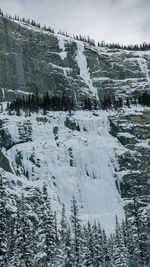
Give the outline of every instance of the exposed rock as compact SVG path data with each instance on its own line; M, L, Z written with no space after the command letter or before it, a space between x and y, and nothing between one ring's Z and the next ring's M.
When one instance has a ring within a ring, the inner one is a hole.
M77 121L76 121L71 117L67 116L66 118L65 125L66 127L72 130L75 130L80 131L80 128L78 124L77 125Z
M124 146L128 150L122 155L118 155L118 160L120 168L117 174L117 181L122 197L131 201L135 194L140 196L141 200L141 205L146 206L150 201L150 188L149 184L150 174L150 145L149 141L150 137L150 110L144 110L140 112L136 111L129 110L128 112L121 113L114 117L109 117L110 123L110 131ZM127 205L128 209L130 206L128 200Z
M150 56L149 51L145 52L134 52L115 49L101 48L94 47L86 43L78 41L74 39L57 34L49 33L25 23L11 20L1 17L0 20L0 74L0 100L11 100L16 97L27 93L33 93L42 95L49 91L49 95L62 95L64 91L69 95L73 97L79 107L82 98L85 94L91 97L99 96L102 100L105 94L109 92L111 95L115 94L120 96L131 95L136 95L137 91L141 91L149 88Z
M12 172L12 169L11 169L9 161L7 157L3 154L2 150L0 150L0 168L1 168L8 172Z
M5 122L1 120L0 123L0 146L1 148L4 147L7 149L9 149L14 143L11 137L11 135L9 131L5 128L3 128L3 127L5 123Z

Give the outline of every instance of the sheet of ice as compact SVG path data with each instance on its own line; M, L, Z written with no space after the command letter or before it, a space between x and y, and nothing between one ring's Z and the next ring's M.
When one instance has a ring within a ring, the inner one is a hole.
M33 93L25 91L19 90L13 91L16 93L20 93L26 95L33 95Z
M106 112L99 112L97 116L93 116L92 112L85 112L81 111L74 114L70 119L78 125L81 131L73 131L66 127L64 123L67 115L65 112L50 112L45 123L44 116L38 116L42 119L37 120L35 114L31 116L30 121L32 124L32 142L19 143L13 146L7 153L8 158L12 161L15 170L23 173L22 167L19 168L15 162L16 155L21 154L21 159L25 172L28 172L29 182L41 187L44 180L48 185L49 191L53 204L58 211L60 210L60 203L64 202L69 216L70 205L73 194L79 203L81 215L83 222L96 220L99 221L106 230L108 234L114 230L115 224L115 215L117 215L120 221L124 218L123 204L115 185L114 174L114 167L116 163L115 156L115 149L122 150L121 145L109 133L109 126ZM11 116L11 126L13 122L14 126L13 133L17 132L18 122L25 121L24 117ZM9 127L11 132L12 126Z
M0 89L2 90L2 94L4 100L5 98L5 89L4 88Z
M94 86L93 86L90 76L89 70L88 70L86 57L84 53L84 43L78 42L77 43L77 51L76 60L78 64L80 71L80 75L84 81L86 85L87 85L93 95L94 94L98 99L97 90Z
M19 94L17 93L21 94L30 95L28 94L32 95L33 93L25 91L20 90L18 89L19 90L14 90L6 88L3 88L1 89L2 91L3 98L5 98L5 93L8 92L6 91L11 92L15 94Z
M140 57L140 53L139 56L139 58L137 59L141 70L145 76L148 82L148 83L150 87L150 80L149 73L147 65L147 62L145 58Z
M67 56L67 52L65 50L65 40L63 36L59 34L58 33L57 37L59 41L59 46L60 50L63 50L59 53L60 55L62 60L64 60Z

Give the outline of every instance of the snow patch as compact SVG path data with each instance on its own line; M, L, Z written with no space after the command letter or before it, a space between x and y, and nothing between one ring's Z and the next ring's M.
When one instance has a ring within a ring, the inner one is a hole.
M121 132L123 133L119 133L118 132L117 137L122 136L120 137L131 138L135 138L135 136L131 135L132 134L125 132Z

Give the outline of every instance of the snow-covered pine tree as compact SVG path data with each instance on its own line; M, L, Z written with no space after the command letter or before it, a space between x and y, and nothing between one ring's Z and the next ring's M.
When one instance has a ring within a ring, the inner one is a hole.
M7 225L6 208L6 198L5 187L4 187L2 174L0 174L0 266L7 266Z
M41 213L39 217L39 221L37 229L36 237L37 241L37 252L35 256L35 265L40 266L38 267L51 266L55 266L56 260L55 254L56 250L56 245L55 226L55 220L54 215L51 209L51 204L49 199L46 185L43 186L43 191L41 195L42 200Z
M74 265L74 255L73 244L72 239L70 226L68 226L66 234L65 250L66 257L65 260L65 267L73 267Z
M83 260L84 266L93 266L94 254L93 239L93 235L91 225L89 221L87 225L88 226L84 226L82 232L82 246Z
M82 231L82 251L83 255L82 253L83 262L83 266L87 266L87 263L89 259L89 255L88 242L88 231L86 226L84 224Z
M108 240L105 232L103 228L102 233L102 256L103 254L102 261L102 266L105 267L110 267L111 258L109 249Z
M25 267L29 267L33 265L33 253L32 242L31 237L32 239L31 231L30 222L27 215L27 210L25 206L25 199L23 193L20 202L19 200L17 214L16 218L16 222L14 231L15 231L14 235L15 239L15 246L14 255L12 261L12 266L17 267L21 267L19 266Z
M94 225L90 226L92 225L88 222L88 224L86 228L84 225L83 230L82 239L83 245L83 246L84 266L89 266L102 267L102 234L100 226L101 225L97 226L95 222Z
M54 263L58 265L59 253L59 245L60 239L59 241L58 227L57 218L57 214L55 210L54 212L54 245L53 243L54 247Z
M77 202L74 196L73 197L71 209L71 219L72 229L73 237L72 235L73 240L73 244L74 258L74 266L81 266L82 264L82 230L81 221L79 217L79 212Z
M126 221L125 223L124 219L121 224L121 229L124 243L127 248L127 241L128 243L127 236L127 225L128 225Z
M135 249L134 251L136 266L141 267L141 266L146 267L147 267L147 259L150 252L148 248L147 247L148 237L146 231L146 226L144 221L144 217L142 214L142 210L140 209L139 200L137 196L135 196L134 199L133 213L134 219L134 237Z
M21 215L21 208L20 203L18 206L16 218L15 223L14 231L15 241L15 245L14 254L12 260L12 266L15 267L15 266L18 267L22 264L22 266L25 266L25 262L23 263L24 256L21 254L24 253L24 244L23 239L24 239L22 230Z
M122 231L121 233L121 228L118 221L117 216L116 219L116 231L115 235L114 250L114 266L117 267L126 267L130 266L128 264L128 252L126 247L125 246Z
M125 217L125 221L122 222L121 229L123 237L124 243L127 249L128 253L128 255L129 265L134 266L135 259L134 258L134 252L136 244L135 245L134 239L133 228L132 224L128 218L127 219L127 214Z
M0 7L0 15L3 16L4 15L2 9Z
M13 260L15 251L15 237L14 233L15 225L15 218L11 217L9 218L8 231L8 246L7 253L8 263L8 267L11 267L12 265Z
M95 221L92 227L93 231L93 242L94 252L94 256L93 265L96 267L101 267L102 265L102 258L103 254L102 249L102 232L100 224L98 224L98 227Z
M90 222L88 222L87 229L87 242L86 240L87 244L86 262L86 266L93 266L94 262L94 241L92 228Z
M111 234L108 240L109 251L110 255L110 266L113 267L114 267L114 261L115 247L115 235L113 234Z
M64 265L66 261L67 257L66 250L66 246L67 230L68 226L67 223L67 219L65 213L65 206L66 205L62 204L62 211L60 224L59 235L59 260L60 264L63 264Z

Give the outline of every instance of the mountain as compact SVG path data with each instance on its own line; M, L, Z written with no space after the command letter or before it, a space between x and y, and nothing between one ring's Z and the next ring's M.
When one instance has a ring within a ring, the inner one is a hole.
M61 94L65 91L69 95L73 96L78 105L80 103L81 97L88 94L90 97L103 98L105 94L110 93L117 96L130 96L149 88L150 51L132 51L95 47L86 42L82 42L59 34L49 32L25 22L13 20L0 16L0 49L1 53L0 62L0 70L1 74L0 81L0 100L11 100L17 96L24 93L33 93L41 95L48 91L50 95L57 94Z
M74 194L79 204L82 221L99 221L109 234L113 231L115 224L115 215L117 215L120 222L124 217L124 209L131 216L134 196L138 195L140 199L140 205L146 210L150 200L150 177L149 170L150 136L149 107L144 107L135 102L113 110L101 110L101 104L106 96L117 99L121 98L125 104L127 98L136 99L142 92L149 91L150 79L149 75L150 67L150 51L132 51L117 49L110 49L106 47L98 47L82 41L46 30L22 21L11 19L1 16L0 21L0 99L1 103L0 124L0 161L1 173L8 186L8 210L15 212L17 199L24 193L29 202L29 208L32 213L32 205L31 201L33 188L42 188L44 181L48 186L48 192L54 207L58 212L58 218L63 203L65 204L68 215L70 214L70 202ZM45 114L41 112L29 114L22 113L18 117L14 111L9 113L6 109L6 101L11 101L34 94L41 97L48 92L49 96L59 96L66 95L74 100L77 109L73 113L56 111L50 111ZM97 102L100 109L94 112L81 110L82 102L85 97Z

